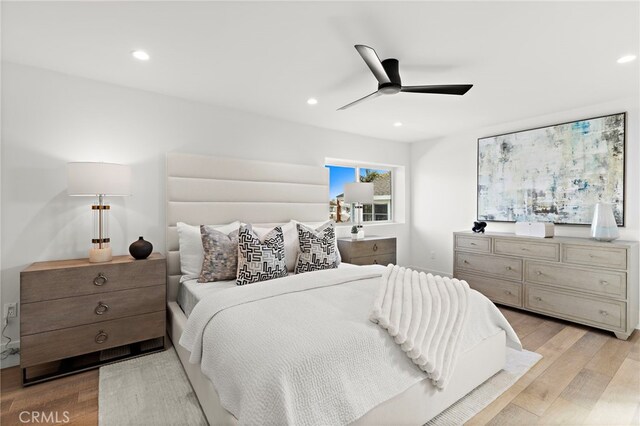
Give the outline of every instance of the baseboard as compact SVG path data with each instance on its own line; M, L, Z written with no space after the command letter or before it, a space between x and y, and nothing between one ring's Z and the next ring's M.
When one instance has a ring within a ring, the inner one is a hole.
M418 266L410 266L408 267L417 271L428 273L430 273L433 275L439 275L443 277L447 277L452 278L454 274L435 270L433 270Z

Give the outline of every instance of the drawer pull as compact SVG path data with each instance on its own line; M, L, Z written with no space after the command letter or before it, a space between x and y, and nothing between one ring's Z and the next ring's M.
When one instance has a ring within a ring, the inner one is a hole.
M539 302L543 301L542 300L542 298L538 297L534 297L534 301L535 300Z
M463 260L464 265L465 264L469 264L470 263L466 260Z
M536 274L538 275L542 275L543 273L542 272L538 270L537 272L536 270Z
M529 249L525 247L523 247L522 246L521 251L529 251Z
M607 281L603 280L602 281L601 279L600 284L604 286L608 286L610 284Z
M600 310L599 313L603 316L605 317L608 316L608 312L603 310Z
M108 279L101 271L93 280L93 284L97 286L101 286L107 283Z
M377 259L374 259L373 264L378 264L378 263Z
M106 304L102 302L98 302L98 304L96 308L94 310L95 314L99 315L103 315L105 313L109 310L109 306Z
M505 267L507 271L508 270L511 271L512 269L512 267L511 266L507 266Z
M504 290L505 294L508 295L512 295L512 292L508 290Z
M101 344L107 341L108 339L108 334L102 330L101 329L95 337L95 342L99 344Z
M375 242L372 248L375 253L378 249L377 243L376 245Z
M471 242L470 245L472 246L476 246L477 244L473 242Z

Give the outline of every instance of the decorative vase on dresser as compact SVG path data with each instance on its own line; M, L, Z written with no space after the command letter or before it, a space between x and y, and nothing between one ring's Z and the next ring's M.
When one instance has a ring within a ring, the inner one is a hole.
M638 242L624 241L600 242L585 238L557 237L545 239L519 236L507 233L488 233L481 235L470 232L455 232L454 237L454 277L467 281L471 287L480 292L496 303L507 305L611 331L620 339L626 340L638 324L639 289Z
M164 256L158 253L154 253L145 260L136 260L128 256L116 256L109 262L97 264L84 259L43 262L34 263L21 272L21 313L20 317L21 353L21 366L24 385L30 384L132 357L161 350L165 347L166 289L166 262Z

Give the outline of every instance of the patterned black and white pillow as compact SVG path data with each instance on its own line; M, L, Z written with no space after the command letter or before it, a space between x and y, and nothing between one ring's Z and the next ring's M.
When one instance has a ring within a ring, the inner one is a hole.
M335 230L332 223L328 223L324 226L315 230L299 223L297 225L300 252L298 256L295 271L296 274L312 271L337 268L338 263L335 240Z
M273 279L283 277L287 275L287 269L285 260L284 241L284 236L281 227L276 227L266 235L262 242L252 230L251 225L240 226L239 236L238 255L237 285L244 285Z

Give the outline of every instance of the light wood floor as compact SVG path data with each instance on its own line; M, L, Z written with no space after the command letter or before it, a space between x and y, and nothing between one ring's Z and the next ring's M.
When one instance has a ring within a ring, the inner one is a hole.
M545 357L513 386L470 421L470 425L512 425L553 424L576 425L588 424L603 425L640 425L640 332L636 331L627 342L618 340L611 334L545 317L505 308L500 308L515 329L526 349L540 353ZM20 387L20 369L16 367L1 370L1 425L20 425L19 414L24 411L59 412L59 419L68 410L71 425L96 425L98 414L98 370L91 371L24 388Z

